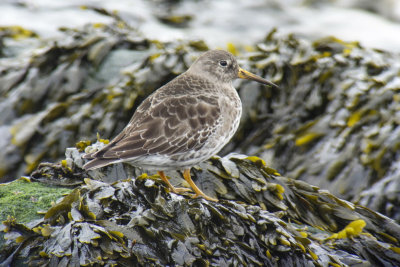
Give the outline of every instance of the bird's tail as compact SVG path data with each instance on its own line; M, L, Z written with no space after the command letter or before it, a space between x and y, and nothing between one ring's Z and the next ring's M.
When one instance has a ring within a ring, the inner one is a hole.
M90 161L86 163L83 167L83 169L87 170L91 170L99 168L115 163L119 162L121 160L114 158L109 158L111 159L105 158L107 159L101 158L95 158Z

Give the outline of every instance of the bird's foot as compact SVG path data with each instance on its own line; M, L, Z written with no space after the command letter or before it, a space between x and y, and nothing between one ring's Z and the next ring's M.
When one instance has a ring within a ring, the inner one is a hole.
M202 193L202 194L197 193L195 194L190 197L195 198L202 197L207 200L209 201L218 202L219 200L215 198L205 195L207 194Z
M174 193L178 194L187 192L192 190L188 188L177 188L172 185L169 181L167 177L165 176L164 172L160 171L158 173L161 179L167 184L169 189Z
M191 189L187 188L177 188L172 186L171 188L170 186L170 190L174 193L179 194L187 192L192 191Z
M218 199L208 196L200 189L198 188L191 178L190 171L190 169L185 169L183 173L183 175L185 179L189 184L195 193L196 194L192 195L192 198L202 197L207 200L210 201L218 202Z

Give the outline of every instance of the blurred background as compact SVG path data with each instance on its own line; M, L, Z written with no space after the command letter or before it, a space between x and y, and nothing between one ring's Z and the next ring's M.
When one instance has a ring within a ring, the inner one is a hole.
M255 0L251 1L241 0L222 0L212 1L208 0L172 1L153 0L147 1L142 0L96 1L61 0L56 1L46 0L0 0L0 26L12 26L19 25L36 33L43 38L49 38L62 35L58 30L61 27L78 27L88 23L107 23L111 21L110 17L95 11L91 8L103 9L117 14L132 26L137 28L148 38L152 38L162 41L167 41L179 39L204 39L210 47L225 47L228 42L238 45L250 45L264 37L275 26L281 34L294 33L299 36L313 40L320 37L333 36L348 41L358 41L364 46L400 52L400 1L394 0L316 0Z

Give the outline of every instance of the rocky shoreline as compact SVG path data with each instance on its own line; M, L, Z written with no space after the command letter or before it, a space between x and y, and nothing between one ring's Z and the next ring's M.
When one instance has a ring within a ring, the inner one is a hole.
M43 185L69 187L70 193L46 211L44 217L22 224L17 216L5 219L2 228L7 239L0 250L0 261L3 265L28 261L33 266L45 264L64 266L129 264L161 266L218 265L301 265L344 266L358 264L395 266L400 264L399 165L400 130L399 89L400 55L364 48L356 43L347 43L332 37L311 43L291 35L280 36L274 31L246 51L230 46L231 51L238 55L242 66L279 84L282 90L276 90L245 82L236 84L245 108L239 132L223 151L224 157L217 157L203 163L192 171L196 183L208 193L221 199L219 203L170 194L160 180L151 173L120 165L89 173L82 172L82 153L99 131L101 137L112 137L122 129L141 100L157 88L185 70L200 53L209 49L204 42L188 40L165 43L148 39L116 17L115 23L88 25L81 29L64 29L65 37L54 42L43 42L28 55L4 40L12 35L1 35L0 86L0 145L0 176L4 183L28 174L26 180ZM174 184L184 183L179 172L168 173ZM66 148L81 140L75 148Z

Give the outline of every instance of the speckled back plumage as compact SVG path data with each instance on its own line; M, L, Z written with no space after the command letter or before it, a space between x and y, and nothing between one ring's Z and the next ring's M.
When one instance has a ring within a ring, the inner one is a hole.
M107 145L99 151L92 154L87 154L84 158L92 158L90 162L85 165L85 169L92 169L119 162L125 162L148 169L185 169L205 160L219 152L222 148L231 138L237 130L240 120L242 108L240 99L231 82L237 78L238 66L235 59L231 54L224 51L214 50L203 54L187 71L156 91L141 103L126 128ZM227 61L228 66L222 66L217 63L222 61Z

